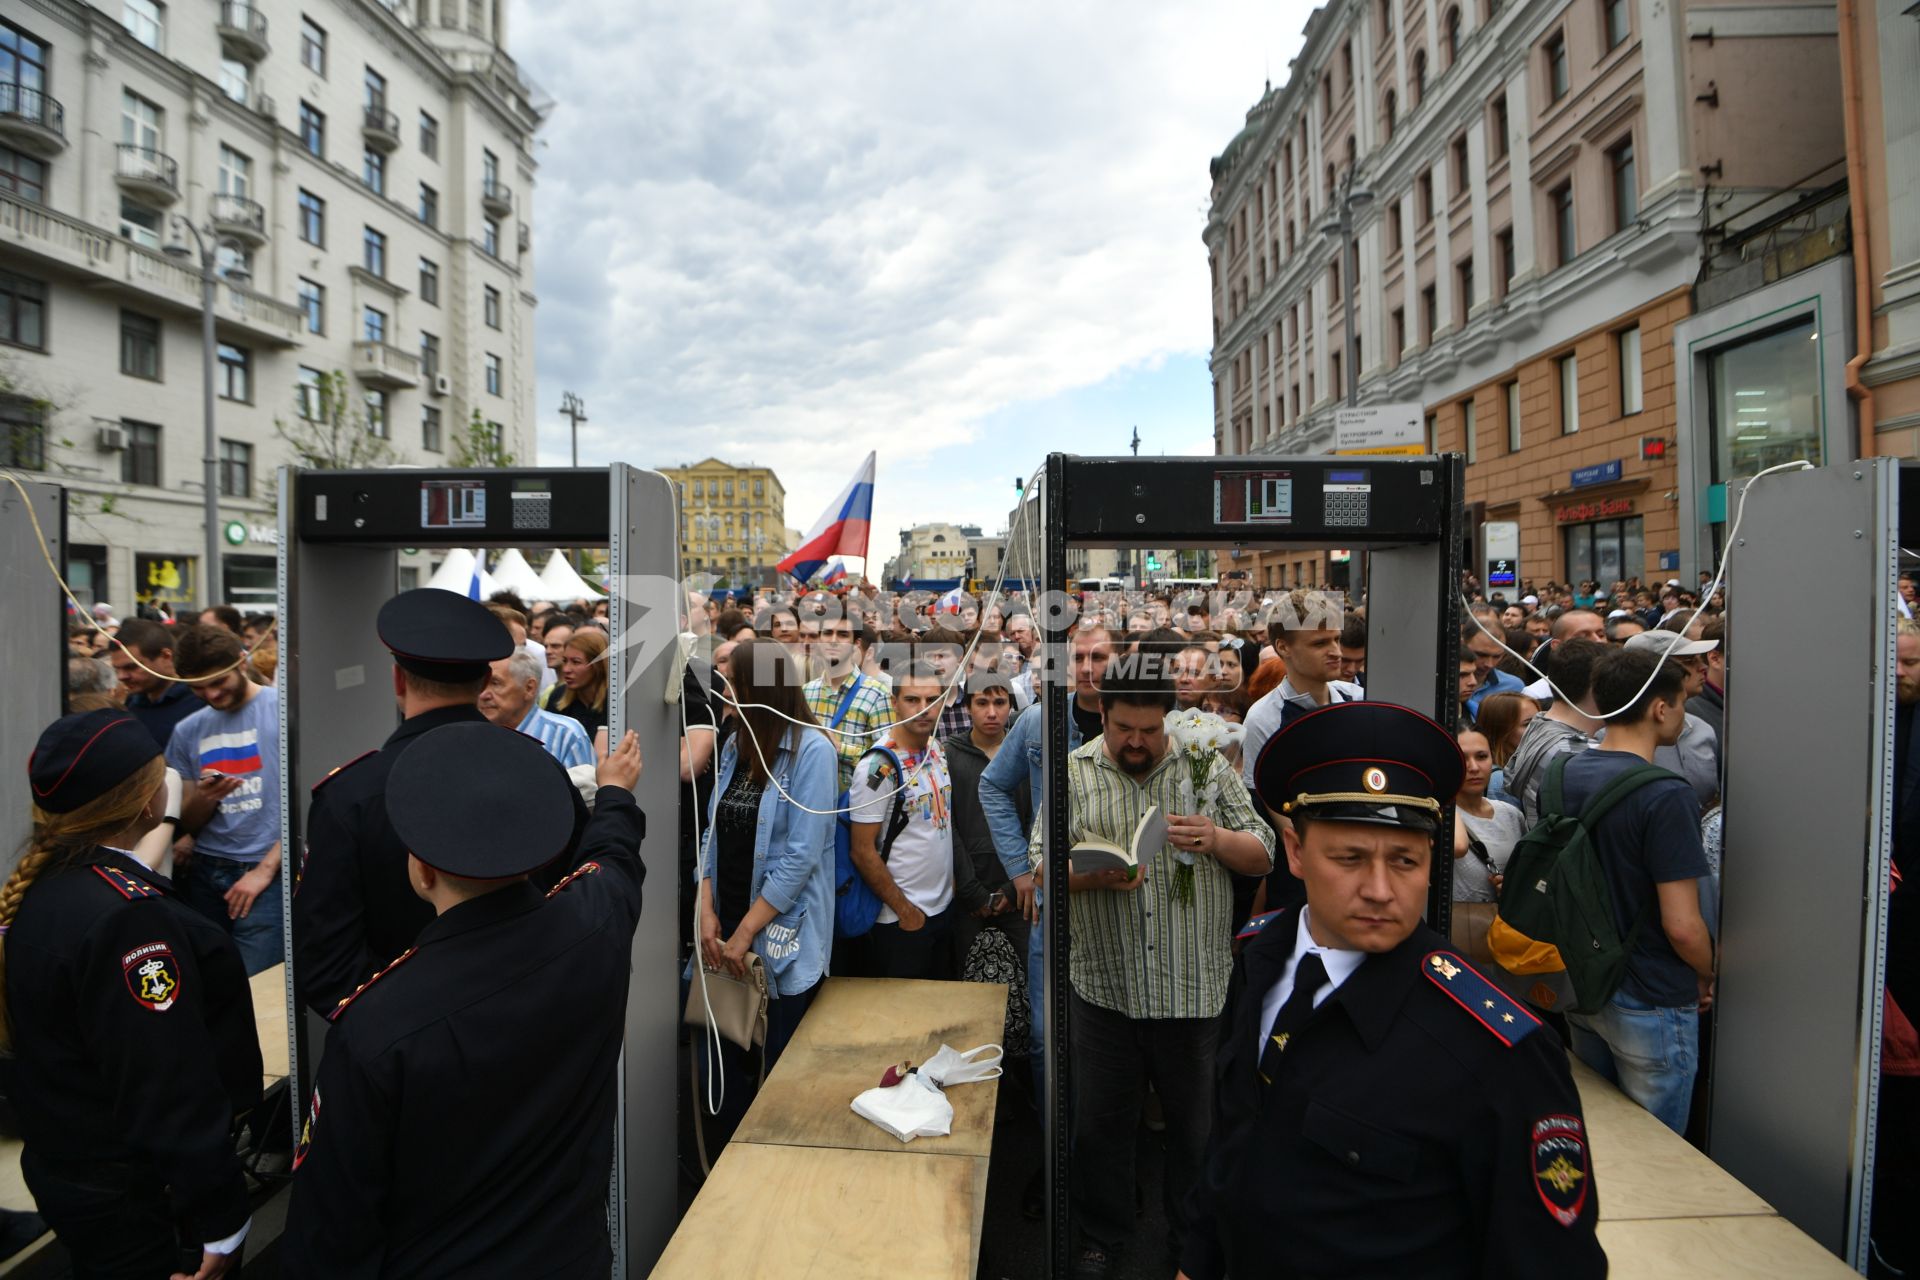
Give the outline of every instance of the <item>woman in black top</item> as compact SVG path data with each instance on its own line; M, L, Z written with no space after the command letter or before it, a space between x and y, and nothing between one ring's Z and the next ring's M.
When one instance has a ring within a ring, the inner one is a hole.
M581 724L590 740L607 724L607 705L609 680L607 658L608 638L605 632L593 626L582 626L569 637L563 646L559 671L560 686L549 709L556 714L574 719Z

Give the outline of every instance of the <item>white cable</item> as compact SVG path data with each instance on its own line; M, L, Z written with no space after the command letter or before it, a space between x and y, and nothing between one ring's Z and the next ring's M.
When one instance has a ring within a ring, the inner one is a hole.
M1733 550L1737 545L1737 534L1743 518L1747 497L1760 479L1781 471L1814 469L1813 464L1805 460L1795 460L1772 466L1755 473L1743 487L1718 571L1710 584L1701 594L1703 603L1692 611L1688 624L1703 611L1704 605L1720 588ZM1471 611L1471 605L1462 592L1461 600L1476 628L1547 683L1556 698L1572 706L1573 702L1552 680L1525 656L1510 648L1502 637L1486 627ZM1670 648L1660 654L1647 680L1628 702L1613 711L1592 714L1581 712L1592 720L1606 721L1623 714L1635 706L1657 678L1660 670L1671 655Z

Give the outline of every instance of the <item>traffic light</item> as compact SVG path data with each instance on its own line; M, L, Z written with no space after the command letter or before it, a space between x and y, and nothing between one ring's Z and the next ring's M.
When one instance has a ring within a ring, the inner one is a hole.
M1648 461L1665 460L1668 450L1668 441L1662 437L1641 437L1641 459Z
M1156 557L1149 555L1146 560L1146 567L1148 571L1158 571L1161 567L1161 563Z

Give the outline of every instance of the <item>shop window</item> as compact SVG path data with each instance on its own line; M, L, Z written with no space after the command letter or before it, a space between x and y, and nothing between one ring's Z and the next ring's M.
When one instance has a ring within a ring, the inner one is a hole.
M1709 415L1713 437L1713 482L1722 484L1780 463L1802 458L1816 466L1824 465L1819 336L1811 315L1801 320L1717 350L1708 356Z

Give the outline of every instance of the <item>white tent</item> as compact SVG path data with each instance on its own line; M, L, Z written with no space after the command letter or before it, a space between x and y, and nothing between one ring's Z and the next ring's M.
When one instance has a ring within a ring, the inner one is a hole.
M456 548L448 553L426 585L432 588L447 590L465 596L469 594L476 563L475 552L461 548Z
M510 548L500 555L493 567L493 576L497 584L497 589L510 590L529 603L536 599L542 599L542 580L531 567L518 549Z
M539 576L537 598L558 604L581 599L598 600L604 595L581 578L559 550L555 550Z

